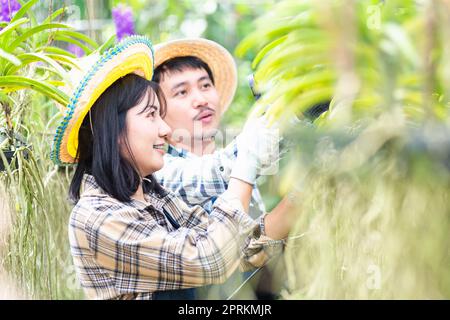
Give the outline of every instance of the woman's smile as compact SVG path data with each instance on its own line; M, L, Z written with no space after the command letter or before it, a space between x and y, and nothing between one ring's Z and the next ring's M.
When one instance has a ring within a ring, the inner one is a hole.
M157 144L153 145L153 149L155 149L155 150L163 155L166 153L166 144L164 143L160 144Z

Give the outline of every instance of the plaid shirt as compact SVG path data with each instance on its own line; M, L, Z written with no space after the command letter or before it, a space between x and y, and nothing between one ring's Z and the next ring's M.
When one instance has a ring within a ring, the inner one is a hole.
M214 202L218 196L226 191L232 169L238 152L235 139L226 148L216 151L212 154L204 155L200 157L183 149L177 148L170 145L168 151L164 157L164 164L163 168L154 174L159 183L167 189L174 193L190 206L199 205L203 207L207 212L211 212ZM266 211L258 188L254 186L249 212L251 217L256 218Z
M267 237L264 231L264 216L257 222L242 211L242 205L226 193L218 197L210 214L198 206L190 207L170 193L166 196L161 198L152 193L145 194L145 202L133 199L127 203L120 202L103 191L97 184L92 176L84 175L80 199L73 209L69 224L69 235L71 251L78 277L88 298L99 299L152 299L152 293L156 291L182 289L223 282L240 266L242 270L263 265L277 248L276 242Z

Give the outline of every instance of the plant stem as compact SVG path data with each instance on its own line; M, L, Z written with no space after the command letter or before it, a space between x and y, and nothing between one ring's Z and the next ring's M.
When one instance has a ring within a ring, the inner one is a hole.
M2 102L1 105L4 111L6 123L6 137L8 141L10 148L14 148L14 141L13 136L14 138L14 129L13 124L11 118L11 109L8 103L9 102Z

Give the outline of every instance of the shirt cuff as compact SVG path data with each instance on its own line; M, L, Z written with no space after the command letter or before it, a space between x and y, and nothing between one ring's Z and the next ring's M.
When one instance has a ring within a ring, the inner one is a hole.
M263 213L258 219L259 219L259 224L260 232L262 236L267 236L265 230L265 217L269 214L267 212Z

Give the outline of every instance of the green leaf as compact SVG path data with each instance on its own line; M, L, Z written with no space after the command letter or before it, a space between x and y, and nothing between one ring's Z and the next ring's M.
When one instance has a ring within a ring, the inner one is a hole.
M43 82L21 76L2 76L0 79L0 88L8 88L11 90L15 91L23 89L31 89L35 91L39 92L63 105L67 104L70 98L64 93L58 89Z
M252 49L258 46L263 41L260 34L256 35L257 34L250 34L239 43L235 50L236 57L237 56L241 58L245 56L244 55Z
M78 67L78 65L77 60L69 56L68 56L57 54L48 53L47 56L71 68L74 67Z
M55 40L63 41L69 43L71 43L79 47L83 50L86 55L90 54L93 50L80 41L77 40L68 36L65 36L60 34L56 34L55 36Z
M24 4L14 16L11 20L11 23L16 21L23 17L28 11L38 0L31 0Z
M40 75L41 73L45 79L47 79L51 77L50 75L46 74L46 72L56 76L59 76L56 70L53 68L43 65L38 65L40 66L36 66L36 71L38 71ZM54 85L55 80L46 80L47 83L53 85Z
M255 76L256 79L270 79L286 75L289 72L296 71L300 74L316 69L318 66L329 65L327 54L322 51L322 53L314 52L315 53L309 52L300 56L300 53L294 51L281 55L277 55L264 60L256 71Z
M324 87L306 91L298 95L296 99L288 101L285 99L280 100L268 109L267 113L269 116L273 116L278 119L284 111L288 109L297 112L303 112L309 108L317 104L325 101L329 101L332 99L334 92L334 87Z
M45 62L54 68L57 74L66 81L70 81L67 74L66 70L52 58L42 53L27 53L18 55L18 57L23 63L18 66L7 69L7 75L14 74L18 70L26 65L30 63L37 62L42 61L40 62Z
M12 64L17 66L21 65L21 60L15 56L11 54L6 52L0 48L0 57L7 60L8 61Z
M77 58L76 55L68 51L57 47L49 46L44 46L36 49L36 52L38 52L52 53L65 56L72 58Z
M266 54L274 48L280 44L285 41L288 36L289 35L285 35L273 41L260 50L256 57L255 58L252 63L252 68L256 68L256 67Z
M43 21L43 24L49 23L55 19L55 18L64 13L67 9L67 7L62 7L64 8L61 8L52 13L52 14Z
M98 48L99 53L102 54L104 51L108 49L113 45L116 40L116 35L113 35L103 44Z
M284 96L288 103L295 98L301 94L308 91L319 88L328 88L334 86L336 79L336 74L329 68L325 68L322 70L318 70L313 72L309 72L304 75L290 79L284 82L280 82L278 85L279 89L274 92L270 92L270 91L266 94L266 98L273 100L280 96Z
M62 30L58 31L58 34L63 36L67 36L84 41L86 43L92 46L94 49L98 47L98 44L94 40L87 36L81 33L75 31L65 30Z
M12 51L23 42L35 34L47 30L59 28L72 28L69 26L64 24L56 23L51 23L47 24L43 24L29 29L23 34L14 41L8 46L8 51Z
M9 23L4 29L0 30L0 39L4 38L8 34L21 25L28 22L30 20L26 18L23 18L14 22Z

